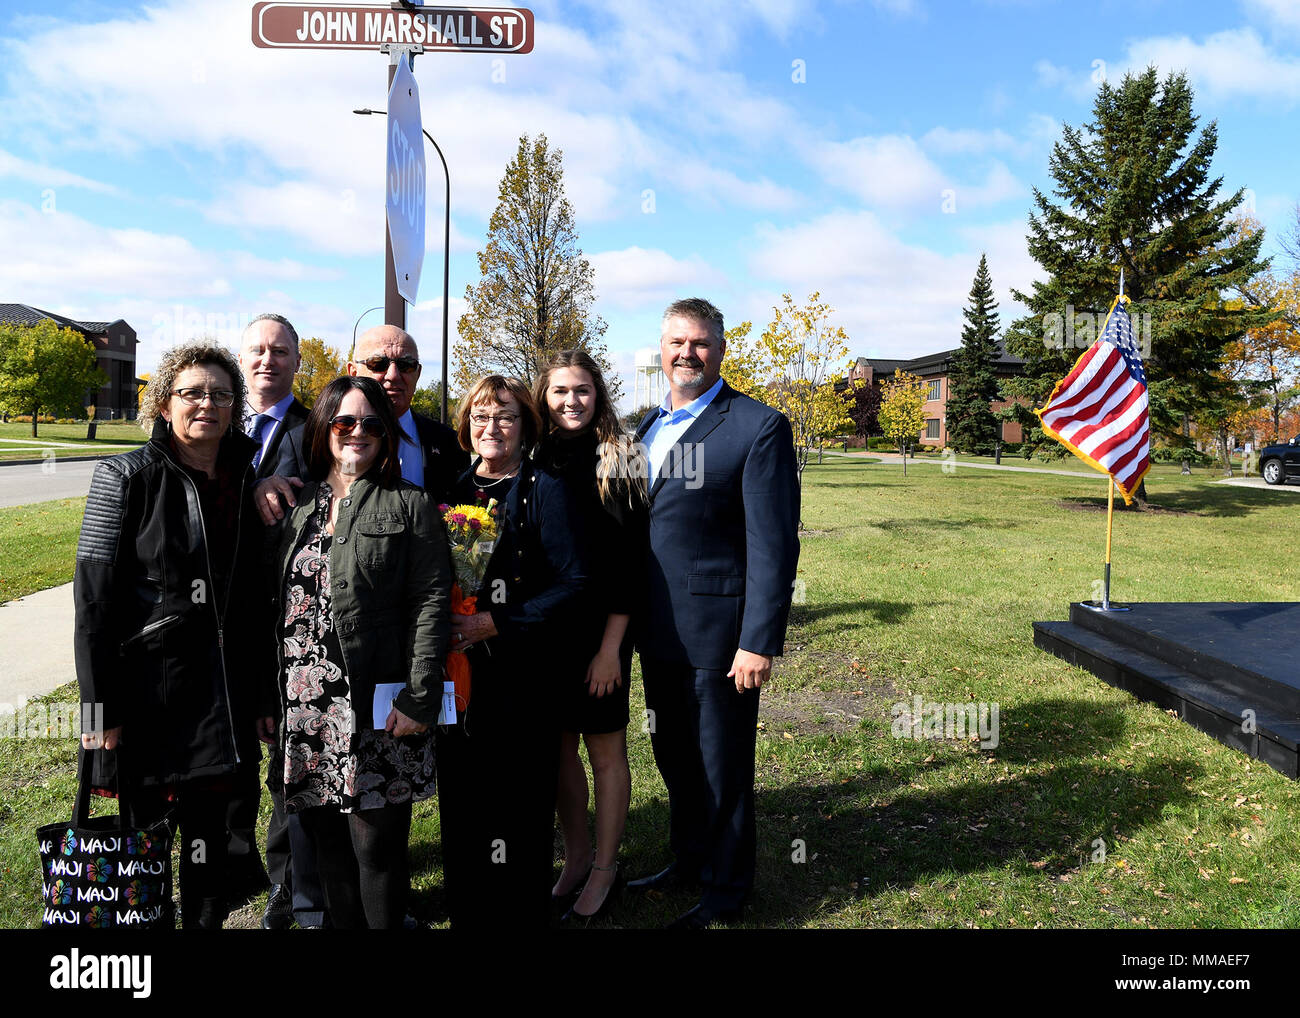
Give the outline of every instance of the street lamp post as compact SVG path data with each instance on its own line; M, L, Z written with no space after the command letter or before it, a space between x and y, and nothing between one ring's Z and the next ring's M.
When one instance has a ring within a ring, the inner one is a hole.
M348 360L352 362L355 358L355 347L357 330L361 321L366 315L375 310L383 310L385 305L381 305L369 308L362 312L354 324L351 349L350 347Z
M447 423L448 411L448 369L449 349L448 332L449 264L450 250L449 246L450 226L450 176L446 160L439 145L426 129L422 128L422 132L438 154L444 170L445 182L444 249L444 270L442 307L443 313L442 331L441 416L443 424ZM357 115L387 115L386 111L380 111L367 108L353 110Z

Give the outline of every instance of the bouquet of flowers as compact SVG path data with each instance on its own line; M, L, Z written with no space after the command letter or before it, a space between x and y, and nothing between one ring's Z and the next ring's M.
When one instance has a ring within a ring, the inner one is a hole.
M496 500L490 500L486 506L470 505L440 506L450 542L455 572L455 579L452 589L452 610L453 614L472 615L476 612L476 601L497 536ZM446 668L448 678L453 684L457 710L464 711L470 700L471 670L464 651L454 650L448 653Z

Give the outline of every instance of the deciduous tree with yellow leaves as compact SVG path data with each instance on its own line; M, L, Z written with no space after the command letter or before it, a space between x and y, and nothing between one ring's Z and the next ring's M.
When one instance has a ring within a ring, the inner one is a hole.
M833 309L814 291L803 306L796 305L790 293L783 294L782 305L773 308L773 319L754 343L749 342L750 321L726 331L726 350L721 373L732 387L782 412L791 424L800 484L811 447L829 436L853 428L845 399L835 390L835 383L843 377L841 367L848 361L848 337L843 328L830 322Z
M926 398L927 384L919 377L897 369L892 378L883 383L881 407L878 414L879 423L883 433L898 443L903 459L903 472L906 477L906 457L909 446L918 439L924 420L923 408Z
M293 393L306 407L311 407L325 386L344 373L345 360L341 352L328 345L318 337L310 337L301 341L299 348L301 364L293 382Z

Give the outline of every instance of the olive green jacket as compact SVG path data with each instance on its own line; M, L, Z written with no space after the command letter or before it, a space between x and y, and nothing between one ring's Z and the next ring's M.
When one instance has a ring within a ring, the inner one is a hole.
M449 650L452 565L444 525L429 495L404 480L395 488L380 488L364 476L356 480L340 504L329 556L333 625L341 643L358 729L370 728L375 685L402 682L407 686L394 701L397 709L418 723L433 725L438 719L446 654ZM317 482L309 482L297 494L297 505L278 526L272 559L281 609L278 636L280 699L284 702L283 645L283 601L293 557L303 531L316 510Z

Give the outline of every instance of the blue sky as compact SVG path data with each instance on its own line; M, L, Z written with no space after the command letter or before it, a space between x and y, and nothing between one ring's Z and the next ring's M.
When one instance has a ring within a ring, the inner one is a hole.
M1069 2L1014 0L844 2L623 0L538 2L535 50L495 65L489 55L429 54L416 60L425 127L440 141L452 170L451 322L454 333L504 168L522 133L545 133L564 153L566 180L617 366L629 373L636 350L656 344L660 309L675 296L702 295L761 329L782 292L820 292L849 334L854 355L911 356L958 345L961 312L981 251L986 252L1006 323L1015 312L1008 290L1027 287L1037 271L1023 244L1032 187L1049 188L1048 154L1063 125L1086 122L1098 80L1149 64L1190 74L1201 124L1218 121L1219 146L1213 167L1227 190L1246 187L1256 214L1274 233L1287 228L1300 195L1300 4L1297 0ZM241 322L266 309L287 314L300 330L346 350L358 314L383 300L383 121L351 115L353 107L385 105L386 57L366 52L270 52L250 43L251 2L157 0L150 4L0 0L0 297L88 319L126 318L141 336L140 370L150 370L162 349L195 333L212 332L234 345ZM441 314L441 179L431 165L427 254L419 302L409 315L430 379L438 369Z

